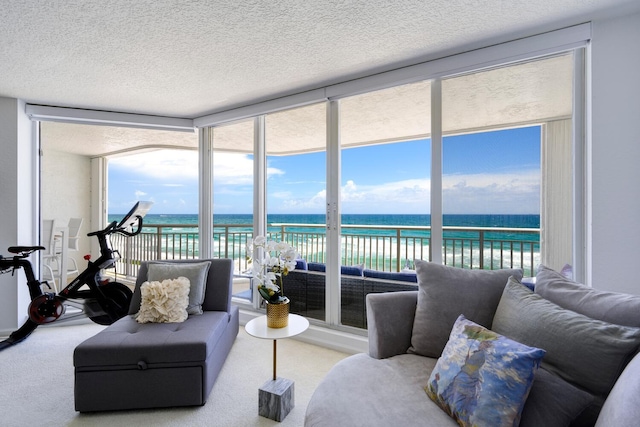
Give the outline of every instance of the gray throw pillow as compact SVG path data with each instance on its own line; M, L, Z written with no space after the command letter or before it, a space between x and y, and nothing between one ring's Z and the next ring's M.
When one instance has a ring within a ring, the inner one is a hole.
M540 266L536 278L535 292L550 301L562 307L582 314L591 318L626 326L640 327L640 295L634 295L598 290L568 279L564 275L544 266Z
M512 276L522 279L522 270L516 269L490 270L472 270L446 266L421 260L415 260L418 283L418 298L410 346L408 352L430 357L439 357L447 343L453 326L458 316L462 314L469 320L490 329L494 314L508 278Z
M512 277L505 288L493 320L493 330L524 344L541 348L547 351L542 363L543 367L573 384L583 388L595 395L604 396L608 394L624 367L637 352L640 345L640 329L613 324L591 318L561 307L532 292Z
M204 300L207 275L211 264L208 260L207 262L189 263L154 263L149 263L147 277L148 281L162 281L168 279L175 279L179 277L185 277L190 280L189 303L187 310L188 314L203 314L202 305Z
M536 371L534 382L522 412L519 427L568 427L594 400L594 396L572 385L566 381L542 368Z

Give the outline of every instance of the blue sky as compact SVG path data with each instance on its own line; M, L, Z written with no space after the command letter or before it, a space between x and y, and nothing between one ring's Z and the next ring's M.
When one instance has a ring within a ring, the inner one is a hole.
M443 141L443 208L445 213L538 214L540 201L540 127L530 127L486 133L448 137ZM387 213L424 214L430 212L430 140L405 142L342 150L342 207L344 213ZM193 214L198 212L198 160L196 151L164 150L114 158L109 161L109 214L125 213L138 200L154 200L153 214ZM325 152L268 158L268 193L267 204L269 213L323 213L325 209ZM214 153L214 213L252 213L252 156L228 153Z

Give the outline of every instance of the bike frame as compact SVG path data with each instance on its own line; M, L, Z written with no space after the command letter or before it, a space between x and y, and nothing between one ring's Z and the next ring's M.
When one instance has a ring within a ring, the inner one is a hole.
M80 273L77 277L58 293L58 297L62 299L64 304L75 308L81 311L72 313L66 312L56 322L64 322L74 320L78 318L104 314L99 304L96 303L92 304L92 299L106 298L101 289L101 280L100 276L103 269L113 268L120 256L118 251L113 249L109 236L114 233L119 233L132 236L138 234L141 230L141 220L140 222L139 229L132 233L122 231L117 229L117 222L113 221L108 227L101 231L89 233L88 236L96 235L99 241L100 249L100 256L95 262L89 261L86 269ZM89 289L81 290L84 285L88 285Z
M97 236L100 248L100 257L95 261L88 260L87 268L57 294L42 291L42 281L36 278L31 262L28 258L32 253L45 248L41 246L17 246L9 248L9 252L17 254L7 259L0 254L0 273L11 271L13 275L18 268L24 270L31 299L29 310L29 317L23 326L11 334L9 338L0 343L0 350L23 340L41 323L64 322L86 317L100 324L111 324L127 313L132 293L130 289L122 284L101 279L101 273L103 269L113 268L120 255L111 245L110 235L116 233L134 237L142 231L143 217L151 206L151 202L138 202L119 223L115 221L102 230L88 233L88 236ZM67 305L78 310L70 314L66 310ZM86 285L89 289L81 289Z

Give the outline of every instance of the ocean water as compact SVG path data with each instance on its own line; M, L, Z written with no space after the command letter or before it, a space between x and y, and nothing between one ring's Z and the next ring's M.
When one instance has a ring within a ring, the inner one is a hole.
M540 228L540 216L536 214L527 215L509 214L445 214L443 218L443 226L474 227L527 228ZM347 229L349 225L357 224L362 225L403 226L431 226L430 215L402 214L344 214L342 218L342 226ZM198 214L154 214L150 213L144 219L144 223L156 225L198 225ZM267 217L268 224L281 223L310 224L325 224L325 214L274 214ZM252 228L253 218L252 214L215 214L213 220L214 225L246 225ZM119 221L123 216L119 214L109 214L109 221Z
M430 215L394 214L347 214L342 216L342 235L357 236L395 237L398 227L426 227L431 225ZM540 216L535 214L529 215L469 214L471 215L443 215L443 223L444 227L462 227L536 229L540 228ZM325 234L325 216L321 214L276 214L267 216L268 231L274 238L280 236L283 228L280 224L288 224L285 228L287 233L298 234L310 233ZM143 223L150 226L143 231L156 232L155 226L161 225L163 234L179 232L195 233L198 222L198 214L147 214ZM223 214L214 216L214 240L230 231L239 235L246 235L252 232L253 216L249 214ZM487 239L503 239L520 240L528 242L536 242L540 239L536 233L500 232L486 232L483 236ZM477 231L445 230L443 238L448 239L470 239L478 236ZM403 230L401 235L419 238L429 238L430 230L417 230ZM109 215L109 221L119 221L122 215ZM377 228L365 228L368 224Z
M482 265L501 266L508 257L506 266L522 267L532 272L539 261L539 235L540 215L443 215L444 227L465 227L465 230L443 230L443 253L446 264L451 265L478 268ZM364 265L369 268L391 271L410 265L414 259L429 259L430 230L423 228L431 225L430 215L416 215L348 214L342 216L342 265ZM271 238L281 240L284 230L287 241L293 244L307 261L325 262L326 239L325 216L321 214L268 215L268 231ZM148 214L144 219L144 231L150 236L157 236L159 228L162 238L141 245L148 246L161 245L165 257L172 258L176 253L189 258L198 256L198 214ZM251 214L214 215L213 255L235 258L238 272L246 269L246 244L252 238L253 218ZM122 215L109 215L109 221L119 221ZM493 229L480 231L467 228ZM528 233L522 229L532 229Z

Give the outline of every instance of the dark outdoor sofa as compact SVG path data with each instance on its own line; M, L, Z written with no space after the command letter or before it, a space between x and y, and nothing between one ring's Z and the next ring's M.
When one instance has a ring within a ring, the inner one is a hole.
M141 305L140 286L148 277L148 262L142 262L139 272L129 314L77 346L74 353L75 379L75 409L79 412L204 405L239 331L239 307L231 305L233 266L231 259L212 259L208 260L174 260L169 263L195 263L210 262L201 314L191 315L182 323L138 323L134 318Z
M365 302L367 294L374 293L417 290L417 277L415 271L387 272L364 268L357 266L341 266L341 324L361 328L367 328L366 306ZM320 263L306 262L300 259L295 270L291 271L283 280L285 294L291 301L290 309L292 313L321 320L325 320L325 265Z

